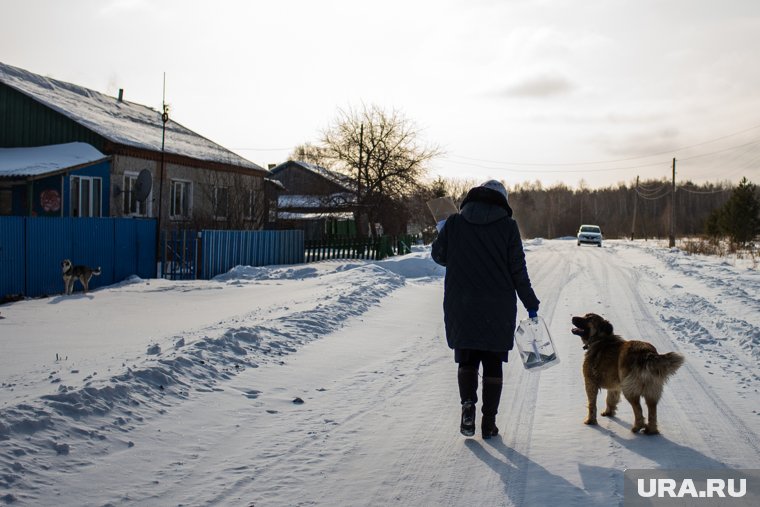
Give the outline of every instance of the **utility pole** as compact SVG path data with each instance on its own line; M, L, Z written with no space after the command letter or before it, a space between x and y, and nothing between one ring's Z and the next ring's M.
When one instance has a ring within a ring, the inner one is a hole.
M166 123L169 121L168 108L165 101L165 74L164 72L163 81L162 114L161 116L162 124L162 132L161 155L160 163L159 186L158 208L157 219L156 244L157 251L160 255L161 250L160 241L162 214L163 189L165 166L165 153L164 151L165 145Z
M671 248L675 247L675 221L676 213L675 208L676 204L675 200L676 192L675 178L676 170L676 159L674 156L672 163L672 179L671 202L671 215L670 226L669 247Z
M631 230L631 240L633 241L635 238L635 228L637 212L638 193L639 181L639 176L637 175L635 190L634 195L634 201L633 218Z
M363 207L361 206L362 200L362 181L363 173L362 175L363 155L363 132L364 128L363 123L360 126L359 149L359 158L357 172L357 208L356 225L359 230L363 229L362 225L363 217L368 215L363 212ZM369 229L370 225L368 223L366 230Z
M363 157L363 132L364 128L362 123L360 126L359 149L358 176L357 180L358 188L358 193L361 194L362 169Z

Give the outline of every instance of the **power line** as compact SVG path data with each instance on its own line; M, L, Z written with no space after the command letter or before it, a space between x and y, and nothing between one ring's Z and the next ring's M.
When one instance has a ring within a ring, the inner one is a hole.
M702 194L702 195L722 193L731 191L734 189L725 189L710 191L701 191L691 190L686 187L682 186L678 186L678 189L685 192L695 194Z
M657 186L648 186L647 184L643 183L638 183L637 187L645 191L651 192L652 191L656 191L660 189L665 185L668 183L659 182L655 182L653 183Z
M606 172L629 170L650 167L663 166L665 163L661 161L656 163L644 164L612 168L594 169L572 169L574 170L558 169L554 170L552 169L540 170L504 168L465 163L449 159L452 163L470 167L475 167L492 170L507 170L511 172L522 173L583 173ZM537 167L542 166L539 164L533 164L532 166ZM531 164L525 164L523 165L531 166ZM580 165L578 164L567 164L570 165ZM512 165L508 163L504 165Z
M585 162L551 163L523 163L504 161L497 161L468 157L460 155L455 156L461 159L500 165L538 167L568 166L591 165L610 164L648 158L672 153L712 143L735 136L760 128L760 124L746 129L716 138L685 146L647 155L612 160ZM747 144L760 143L759 139Z
M465 163L450 159L453 163L471 167L475 167L493 170L508 170L512 172L523 173L577 173L610 172L659 166L665 164L662 162L658 162L646 164L638 164L634 166L630 166L596 169L574 169L570 170L564 169L559 169L555 170L549 169L541 170L502 168L477 164ZM687 161L705 157L759 144L760 139L756 139L750 142L710 152L683 158L679 158L679 161ZM566 164L523 164L532 167L555 166L574 166L580 164L572 163ZM512 165L512 163L504 163L504 165Z
M663 187L664 191L659 196L649 195L645 195L640 192L638 188L635 188L636 193L643 199L648 200L657 200L663 198L671 194L671 189L666 187Z
M696 158L700 158L729 151L740 148L753 145L759 143L760 143L760 139L756 139L744 144L727 148L722 149L707 153L692 156L688 157L679 158L679 161L686 161L691 160Z

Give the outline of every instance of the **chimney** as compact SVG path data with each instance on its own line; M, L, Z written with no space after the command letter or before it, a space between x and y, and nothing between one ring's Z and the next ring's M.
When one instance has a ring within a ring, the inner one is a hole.
M123 92L124 92L123 88L121 88L119 89L118 98L118 102L123 102Z

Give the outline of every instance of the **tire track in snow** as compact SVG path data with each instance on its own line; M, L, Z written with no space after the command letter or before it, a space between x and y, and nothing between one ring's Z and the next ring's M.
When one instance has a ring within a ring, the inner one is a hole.
M529 459L534 427L534 421L542 372L527 372L522 366L516 346L510 354L510 360L505 371L504 386L500 408L500 414L506 413L506 420L503 415L497 416L497 426L501 429L499 440L490 445L485 442L484 447L491 450L500 448L499 441L507 448L495 456L498 463L503 461L503 469L499 472L505 495L511 505L524 505L526 490L529 480L530 463ZM573 276L566 268L561 255L552 251L548 260L543 253L541 263L532 262L532 256L528 245L528 268L534 290L541 302L539 313L547 323L553 322L560 295L558 291L552 290L559 280L560 286L566 285Z

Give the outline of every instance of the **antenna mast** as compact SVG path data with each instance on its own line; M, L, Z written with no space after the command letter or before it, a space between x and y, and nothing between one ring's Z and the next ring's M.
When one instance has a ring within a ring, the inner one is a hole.
M165 100L166 94L166 74L164 71L163 78L162 111L161 117L162 123L161 161L160 163L159 188L159 192L157 221L156 242L157 252L160 253L160 242L162 215L163 189L165 166L165 143L166 125L169 120L168 107Z

